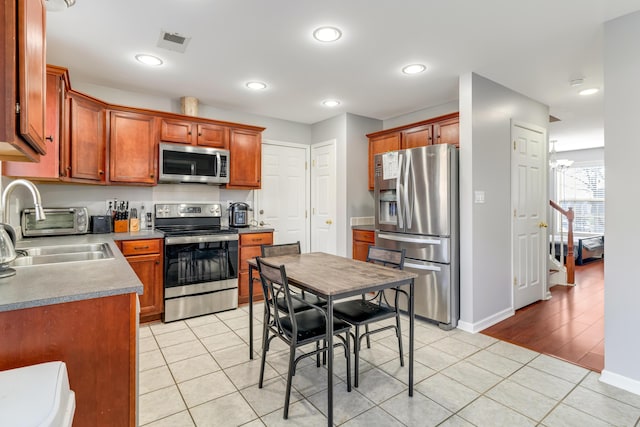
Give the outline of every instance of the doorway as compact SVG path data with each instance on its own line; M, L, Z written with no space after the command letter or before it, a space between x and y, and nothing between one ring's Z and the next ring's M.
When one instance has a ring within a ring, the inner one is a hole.
M336 255L337 250L336 217L336 196L337 192L336 183L336 139L325 141L311 146L311 252L324 252Z

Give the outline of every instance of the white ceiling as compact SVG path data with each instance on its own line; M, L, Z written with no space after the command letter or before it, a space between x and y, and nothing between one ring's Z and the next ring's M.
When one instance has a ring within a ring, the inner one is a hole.
M603 145L602 103L603 99L602 40L603 22L640 9L640 0L317 0L78 0L73 8L47 14L47 63L68 67L72 84L77 81L174 98L193 95L206 105L311 124L347 112L382 120L458 99L458 75L472 71L551 106L551 114L563 120L550 126L550 136L559 150ZM192 37L185 54L157 47L161 30ZM311 32L320 25L335 25L343 30L343 37L335 44L322 44L312 39ZM568 83L574 77L584 77L584 87L600 87L600 94L582 98ZM165 59L163 67L147 68L133 60L137 53L150 53ZM428 65L428 72L412 76L402 75L400 67L415 62ZM256 93L243 86L250 80L266 81L270 88ZM343 103L333 110L321 105L322 99L337 98Z

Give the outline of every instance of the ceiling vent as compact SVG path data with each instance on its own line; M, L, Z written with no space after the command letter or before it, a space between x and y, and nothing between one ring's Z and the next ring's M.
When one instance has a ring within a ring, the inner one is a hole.
M562 120L552 115L549 115L549 122L551 123L560 121Z
M169 50L184 53L192 37L185 36L178 33L172 33L162 30L161 29L160 37L157 46Z

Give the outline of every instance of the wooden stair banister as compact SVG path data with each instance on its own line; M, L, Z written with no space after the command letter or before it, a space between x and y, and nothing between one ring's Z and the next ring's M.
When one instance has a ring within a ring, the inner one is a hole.
M574 249L573 230L574 212L571 207L566 210L564 209L554 201L550 200L550 206L559 212L567 218L568 223L567 246L566 266L567 270L567 281L570 285L575 283L575 264Z

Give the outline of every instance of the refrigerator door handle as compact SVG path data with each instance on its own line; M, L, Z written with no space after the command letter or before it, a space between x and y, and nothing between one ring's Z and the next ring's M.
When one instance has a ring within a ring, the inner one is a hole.
M426 265L416 264L405 262L403 267L410 268L423 270L434 271L441 271L441 267L432 265Z
M398 157L398 162L400 169L398 176L396 178L396 190L397 210L396 214L398 223L398 228L403 229L404 227L404 210L401 195L402 190L400 176L402 172L403 160L403 154L399 152Z
M378 233L378 238L384 239L402 242L415 243L422 243L427 244L440 245L442 241L438 239L423 238L417 237L407 237L390 234L382 233Z
M409 178L411 167L411 155L407 154L406 159L406 165L404 179L404 187L405 207L406 215L407 229L410 229L412 226L412 214L413 206L410 206L409 201Z

